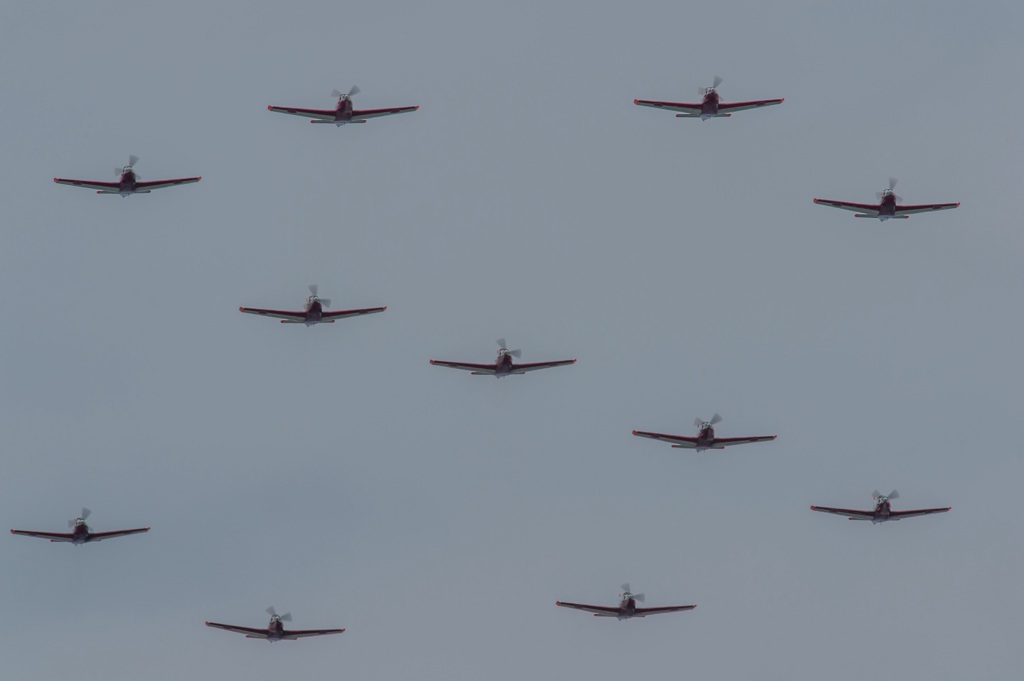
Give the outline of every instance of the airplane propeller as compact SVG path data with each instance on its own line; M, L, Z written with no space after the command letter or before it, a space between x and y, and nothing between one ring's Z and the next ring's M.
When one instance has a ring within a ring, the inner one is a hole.
M516 358L521 358L521 349L509 350L508 351L506 339L502 338L495 341L499 347L499 354L504 352Z
M313 284L308 287L311 293L312 297L320 301L322 307L326 309L330 307L331 303L331 299L323 299L319 298L318 293L318 284Z
M85 521L91 514L91 510L83 506L82 510L81 515L72 520L68 520L68 527L70 528L74 527L78 520Z
M902 203L903 199L899 196L894 194L893 190L897 182L897 178L890 177L888 190L881 192L875 192L879 200L881 200L885 196L890 194L893 195L897 203Z
M699 428L703 428L707 426L713 426L722 421L722 417L716 412L713 416L709 421L705 421L699 418L695 418L694 424Z
M702 96L710 93L716 91L724 79L720 76L716 75L714 78L712 86L707 88L699 88L699 92Z
M265 609L267 613L271 615L271 617L287 622L292 622L292 617L290 612L283 615L278 615L273 605Z
M119 177L124 173L126 169L134 171L134 165L138 162L139 158L135 155L129 155L129 162L126 167L116 168L114 172L115 172L115 176ZM141 176L136 174L136 179L141 179Z
M336 89L332 90L331 96L340 99L346 100L357 94L362 90L355 84L348 93L342 93Z
M629 583L625 583L621 585L623 592L622 597L630 597L639 602L644 602L645 598L645 593L633 594L631 591Z
M877 490L873 491L872 496L873 499L876 500L883 498L887 500L891 500L898 499L899 495L898 491L894 489L888 495L884 495L880 494Z

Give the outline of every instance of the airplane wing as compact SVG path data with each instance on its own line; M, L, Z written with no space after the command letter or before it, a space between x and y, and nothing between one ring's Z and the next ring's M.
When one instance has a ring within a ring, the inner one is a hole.
M451 368L470 371L476 374L493 375L495 372L495 364L481 364L458 362L454 362L430 359L430 364Z
M946 512L952 509L949 507L944 507L942 508L938 508L898 511L890 511L889 518L893 520Z
M332 320L382 312L386 310L386 306L379 307L338 311L324 311L321 315L321 319L326 320Z
M649 615L675 612L691 610L697 607L695 605L686 605L682 606L670 606L646 608L635 608L635 617L643 617Z
M933 204L909 205L897 205L895 209L896 215L905 215L953 209L959 207L960 202L955 203Z
M310 109L290 107L279 107L271 105L267 107L269 111L289 114L317 120L334 121L336 112L332 109L330 110Z
M564 360L518 364L514 364L511 373L516 374L523 374L532 371L548 368L569 365L576 363L576 359Z
M418 110L419 106L410 106L381 109L361 110L353 110L352 115L354 119L367 119L380 117L414 111Z
M715 448L734 445L758 442L769 441L776 439L777 435L771 435L769 436L732 437L726 438L714 438L713 443Z
M120 189L120 182L110 182L83 180L60 178L54 178L55 183L94 189L102 191L115 190Z
M156 189L197 182L201 180L201 176L194 177L151 181L140 181L135 183L135 191L140 192L147 192Z
M217 628L232 632L245 634L249 638L267 638L268 633L266 629L260 629L240 626L206 621L206 626Z
M874 511L869 511L848 509L816 506L811 505L811 510L845 516L852 520L872 520L874 517Z
M317 636L343 633L347 629L343 628L338 629L327 629L305 630L286 630L282 636L282 639L289 640L296 640L305 637Z
M697 447L698 438L679 435L674 435L633 430L632 433L634 436L638 436L662 441L671 443L675 447L693 449Z
M150 528L146 527L144 528L138 528L121 530L95 533L95 532L89 534L89 541L100 541L105 539L135 534L148 532Z
M580 610L593 613L595 616L618 617L620 610L618 607L597 606L581 604L566 602L556 601L556 606Z
M71 542L74 536L70 533L58 533L50 532L30 531L11 529L11 534L33 537L43 538L48 539L52 542Z
M824 199L814 198L813 203L846 210L866 213L871 217L877 217L879 213L879 206L876 204L867 204L839 201Z
M718 108L718 112L730 112L751 109L780 104L785 100L782 97L777 99L763 100L728 103L719 103Z
M640 106L677 111L689 114L698 115L702 112L702 103L683 103L660 101L635 99L634 104Z
M245 313L282 319L285 320L305 320L305 312L288 311L254 308L240 307L239 311Z

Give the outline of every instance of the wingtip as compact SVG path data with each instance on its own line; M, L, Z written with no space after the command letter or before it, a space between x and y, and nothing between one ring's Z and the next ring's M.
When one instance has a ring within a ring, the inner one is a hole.
M560 606L562 605L561 601L557 601L556 599L556 606Z
M57 183L59 182L59 178L55 177L54 176L53 180L56 184Z
M637 105L638 105L640 100L636 98L633 101L634 104Z
M785 98L779 98L779 102L780 104L784 102L785 100Z
M631 434L635 436L638 434L638 430L635 429L631 431Z
M244 306L241 306L238 308L240 312L244 312L245 310Z
M267 108L268 111L272 111L273 109L273 105L268 105Z
M420 109L420 105L415 105L414 110L418 110Z
M817 204L821 200L818 198L813 198L813 203Z
M434 359L430 359L429 362L432 365L436 364Z

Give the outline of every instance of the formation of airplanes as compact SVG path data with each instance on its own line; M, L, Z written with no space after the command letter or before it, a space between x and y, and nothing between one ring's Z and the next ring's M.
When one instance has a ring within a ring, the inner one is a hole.
M696 605L665 606L657 607L638 607L637 602L644 602L645 597L643 593L637 594L631 593L630 583L626 583L621 586L622 590L618 606L606 606L582 604L569 602L556 601L557 606L589 612L598 617L616 618L620 621L635 618L642 618L650 615L661 614L691 610L696 609Z
M274 607L270 606L265 610L271 616L267 628L256 628L206 621L204 625L236 633L244 634L246 638L267 640L269 642L275 642L283 640L297 640L301 638L345 633L346 628L324 629L294 630L285 629L283 622L292 622L291 612L283 615L278 615Z
M12 534L17 535L47 539L51 542L59 542L70 543L77 546L87 543L96 542L112 538L148 532L151 528L147 527L101 532L92 532L90 528L86 523L86 519L90 516L91 510L83 507L80 515L68 521L69 532L54 532L10 529Z
M313 284L308 287L310 292L303 310L295 311L244 307L239 307L239 312L281 319L281 323L288 324L303 324L308 327L319 324L334 323L340 319L382 312L386 310L386 306L330 311L326 310L331 306L331 300L318 297L318 285Z

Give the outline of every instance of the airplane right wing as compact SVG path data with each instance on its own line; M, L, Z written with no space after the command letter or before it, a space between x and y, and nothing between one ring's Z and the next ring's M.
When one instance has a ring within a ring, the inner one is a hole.
M848 509L817 506L812 505L810 510L846 516L851 520L870 520L874 519L875 515L873 511L869 511Z
M117 190L120 189L120 182L109 182L60 178L54 178L55 183L94 189L101 191Z
M446 361L430 359L430 364L440 366L457 369L470 371L475 374L492 375L495 373L495 364L482 364Z
M607 617L618 616L620 609L616 607L597 606L573 603L568 602L556 601L556 606L580 610L593 613L596 616L605 616Z
M517 374L521 374L532 371L548 368L574 364L576 359L564 360L519 364L514 364L510 373Z
M643 617L648 615L668 613L695 609L697 605L686 605L682 606L670 606L646 608L635 608L635 617Z
M11 529L10 532L15 535L18 535L48 539L52 542L73 542L73 534L69 533L61 533L34 531L30 531Z
M296 640L305 637L317 636L343 633L347 629L343 628L338 629L328 629L306 630L286 630L282 636L282 639L289 640Z
M674 447L692 449L696 448L698 440L694 437L658 433L635 430L632 430L633 435L671 443Z
M150 528L146 527L144 528L138 528L121 530L95 533L90 533L89 537L89 541L101 541L105 539L135 534L148 532Z
M769 436L757 436L739 437L715 438L713 442L715 448L734 445L770 441L775 440L777 436L775 435L771 435Z
M386 306L372 308L356 309L337 311L325 311L321 313L321 320L332 320L382 312L386 310Z
M336 110L326 110L310 109L291 107L280 107L271 105L267 107L269 111L290 114L316 120L328 121L335 122Z
M814 198L813 203L850 211L866 213L868 217L877 217L879 214L879 205L857 203Z
M152 191L152 190L185 184L198 182L202 179L201 176L194 177L148 181L144 181L136 182L135 191L142 193Z
M306 312L286 311L255 308L240 307L239 311L245 313L282 319L285 320L305 320Z
M896 215L904 215L953 209L959 207L960 203L933 204L907 205L897 205L895 209Z
M693 115L699 115L702 110L702 103L683 103L660 101L635 99L634 104L640 106L677 111Z
M381 109L363 110L353 110L352 115L353 119L367 119L380 117L414 111L418 110L419 106L406 106Z
M750 109L773 105L781 104L785 99L780 98L776 99L739 102L727 103L720 103L718 107L718 112L730 112Z
M941 508L936 508L900 511L890 511L889 518L892 520L897 520L905 518L914 517L938 513L942 513L951 510L951 507L943 507Z
M249 638L267 638L269 632L265 629L260 629L206 621L205 625L209 627L222 629L231 632L244 634Z

